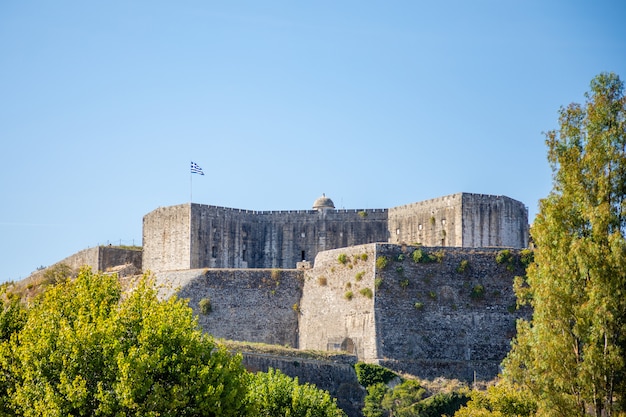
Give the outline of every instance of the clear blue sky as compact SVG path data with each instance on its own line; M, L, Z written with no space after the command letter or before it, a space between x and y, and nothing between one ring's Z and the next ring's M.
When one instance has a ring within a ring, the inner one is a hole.
M552 189L543 132L557 127L559 106L583 101L591 79L600 72L613 71L626 80L626 1L576 1L327 1L305 2L283 1L3 1L0 7L0 281L17 280L84 248L106 243L141 244L142 216L156 208L190 201L190 160L199 164L207 175L193 177L193 202L257 210L308 209L323 192L340 208L386 208L459 192L505 195L526 203L533 219L539 201Z

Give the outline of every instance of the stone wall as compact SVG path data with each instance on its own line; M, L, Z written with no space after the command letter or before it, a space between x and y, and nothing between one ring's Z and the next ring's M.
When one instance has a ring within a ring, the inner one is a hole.
M176 294L182 298L189 299L189 304L199 318L199 323L203 330L217 338L298 347L298 315L299 305L302 294L302 272L295 270L243 269L207 269L197 270L160 272L155 274L163 298ZM200 303L204 299L210 300L211 310L207 315L200 310Z
M462 198L462 212L463 220L462 247L504 247L523 248L527 247L529 237L528 208L520 202L504 196L495 196L480 194L471 194L463 193Z
M161 271L191 269L190 254L191 239L190 234L190 204L185 204L174 206L157 208L143 217L143 265L144 271Z
M377 257L384 257L390 261L385 269L377 269L377 277L381 283L376 294L376 303L375 307L379 363L392 369L427 378L442 376L467 380L475 378L487 380L497 376L499 365L509 351L510 339L515 335L515 320L529 312L515 310L516 301L512 286L514 276L525 274L516 254L513 262L505 265L496 263L497 249L427 248L406 247L380 244L376 246ZM415 263L412 257L414 251L419 250L436 261L425 263Z
M389 243L421 244L427 246L462 246L462 226L463 222L462 211L462 193L446 196L389 209Z
M193 204L191 224L191 268L295 268L297 263L304 260L313 261L317 253L329 249L373 242L387 241L387 210L313 210L261 212Z
M509 349L511 339L515 333L515 319L530 312L516 310L512 285L514 276L524 274L516 251L512 251L515 260L510 264L497 264L496 259L497 249L431 248L386 244L373 244L329 251L319 254L314 269L306 272L300 319L300 348L325 350L342 349L355 354L363 361L379 363L392 369L426 378L441 376L466 380L479 379L491 379L497 375L499 365ZM415 263L411 255L418 249L438 260L427 263ZM376 268L377 259L383 257L388 261L385 268ZM338 260L342 253L348 260L345 264ZM348 291L352 291L352 299L345 297ZM361 255L367 253L367 261ZM372 299L367 295L372 290Z
M85 249L74 254L56 263L55 265L62 264L69 266L72 270L77 271L82 267L89 266L93 272L109 272L115 267L123 265L133 265L132 271L135 273L142 270L142 250L127 249L113 246L96 246L96 247Z
M356 355L362 360L373 360L378 358L374 304L375 286L375 243L327 251L317 255L314 268L305 272L303 295L301 303L300 328L300 348L318 350L343 350Z
M145 216L143 222L144 269L155 271L206 268L295 268L297 263L304 260L313 261L317 254L326 250L378 242L405 244L422 244L428 246L474 247L525 247L528 239L528 213L523 204L507 197L461 193L389 209L363 210L341 210L253 211L197 204L188 204L157 209Z

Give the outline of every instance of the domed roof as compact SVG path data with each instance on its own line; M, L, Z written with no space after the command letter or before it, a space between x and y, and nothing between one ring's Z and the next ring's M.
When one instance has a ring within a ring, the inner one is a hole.
M313 205L313 209L319 210L326 209L334 209L335 207L333 201L329 198L324 195L326 194L323 194L323 195L314 201Z

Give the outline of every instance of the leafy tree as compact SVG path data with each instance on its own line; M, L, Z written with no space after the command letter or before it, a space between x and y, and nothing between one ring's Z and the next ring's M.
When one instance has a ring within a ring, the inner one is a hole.
M14 379L10 370L10 359L11 350L9 342L12 336L18 332L24 326L26 319L26 308L22 304L18 296L6 290L5 284L0 291L0 416L11 415L12 413L9 401L9 389L13 384Z
M486 392L475 390L471 392L471 400L464 406L454 413L454 417L530 417L534 416L537 410L536 402L532 399L529 391L523 391L517 387L504 383L489 387Z
M528 267L526 284L516 287L519 301L529 299L533 309L532 321L519 321L517 338L505 363L505 373L510 379L518 381L531 390L538 402L540 415L555 416L613 415L618 406L615 402L625 402L626 372L624 359L626 355L626 200L626 103L623 92L623 84L617 75L604 73L592 80L585 106L574 104L560 110L560 130L547 132L548 159L553 169L553 188L550 194L540 202L540 211L531 229L531 234L536 246L534 263Z
M8 342L11 348L2 350L2 363L7 365L14 380L8 390L15 415L33 416L106 415L142 416L236 416L246 414L249 404L246 399L248 376L242 366L240 357L232 356L200 331L190 309L184 301L174 298L160 302L152 285L146 277L129 295L123 297L116 277L95 274L83 269L77 278L49 288L29 311L24 327Z
M295 417L341 417L345 416L342 410L337 406L336 401L326 392L310 384L298 384L298 378L292 378L276 370L270 368L266 373L260 372L252 376L248 400L258 408L253 415L264 417L284 416Z
M367 394L364 400L364 407L362 411L364 416L365 417L384 417L388 416L388 411L383 408L382 403L383 399L385 395L389 389L384 383L378 383L374 384L367 387Z
M469 398L464 392L438 393L429 397L425 397L426 391L417 380L409 379L391 389L383 383L377 383L368 387L368 394L365 398L363 412L364 417L437 417L444 415L451 415L468 402Z

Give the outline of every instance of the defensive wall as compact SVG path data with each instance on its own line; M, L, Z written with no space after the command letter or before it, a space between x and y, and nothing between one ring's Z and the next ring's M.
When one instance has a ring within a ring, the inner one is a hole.
M427 246L474 247L526 247L528 240L528 212L523 204L507 197L478 194L460 193L389 209L336 210L330 199L323 197L329 205L313 210L279 211L255 211L196 204L186 204L159 208L147 214L143 220L143 265L145 270L158 271L205 268L294 268L296 263L304 260L313 261L318 253L326 250L376 242L419 244Z
M433 248L388 244L367 244L318 253L313 269L305 270L249 269L244 270L218 269L161 272L156 275L167 296L176 291L181 297L188 298L204 330L218 338L293 346L305 350L341 350L357 356L359 360L381 364L391 369L425 378L441 376L466 380L478 379L489 380L497 375L500 363L509 350L510 339L515 335L515 319L529 314L529 310L517 310L512 285L514 276L525 273L516 250L505 263L497 263L496 256L501 249ZM203 299L210 300L211 311L203 312L200 306ZM422 251L422 261L414 262L414 251ZM387 259L384 267L379 259Z

